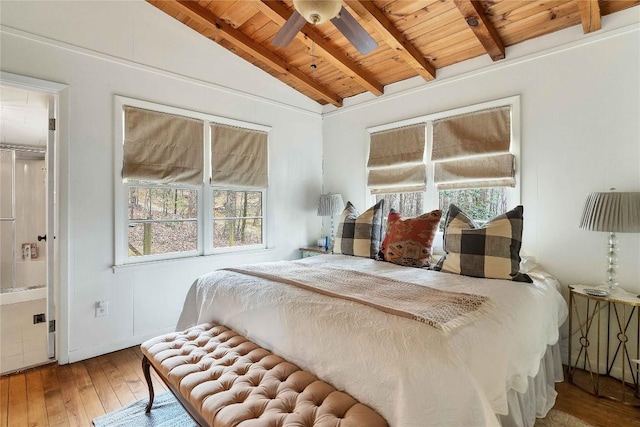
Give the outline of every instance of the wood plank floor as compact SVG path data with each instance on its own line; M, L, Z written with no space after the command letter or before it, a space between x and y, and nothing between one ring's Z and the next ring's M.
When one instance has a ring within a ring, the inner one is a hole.
M68 426L91 426L91 420L98 416L115 410L148 396L148 390L141 366L142 354L137 346L68 365L51 364L23 372L1 377L0 382L0 427L45 426L57 427ZM156 394L168 390L154 372L152 378Z
M559 394L554 408L571 414L595 426L611 427L618 426L632 427L630 426L640 427L640 408L623 404L607 398L597 398L576 386L565 381L566 382L556 384L556 389ZM577 383L581 383L587 384L586 380L587 376L586 372L577 370L575 374ZM602 391L606 393L610 393L608 384L603 384ZM619 389L619 382L611 382L615 389ZM567 378L566 369L565 370L565 378ZM607 381L603 378L603 383Z
M93 418L149 396L141 367L142 354L137 346L68 365L53 364L2 377L0 381L0 427L45 426L57 427L68 426L90 426ZM557 384L559 395L555 408L571 414L595 426L640 426L640 409L606 399L599 399L566 382ZM152 377L155 391L159 393L167 389L154 373Z

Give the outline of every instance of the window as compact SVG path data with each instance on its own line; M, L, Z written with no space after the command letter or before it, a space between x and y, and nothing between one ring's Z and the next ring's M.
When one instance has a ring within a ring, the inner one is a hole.
M439 191L439 208L443 213L445 219L450 205L454 204L460 208L474 219L476 223L481 224L507 211L513 207L508 205L508 192L506 187L496 187L492 188L477 188L458 190L443 190ZM440 225L440 230L444 230L444 220Z
M213 231L214 247L228 247L252 245L259 245L263 243L263 199L261 191L214 190Z
M450 204L455 204L466 212L477 222L482 223L508 210L508 189L515 187L515 155L510 152L512 141L511 116L511 106L499 106L446 117L433 122L431 158L434 165L434 182L439 194L439 205L445 219Z
M385 221L391 208L392 208L406 216L415 216L423 213L423 202L427 179L426 175L425 152L425 124L417 124L378 132L371 135L370 149L368 163L368 185L371 191L376 197L376 202L385 199L383 215Z
M267 182L267 128L204 114L116 96L117 133L121 138L116 145L116 244L115 265L261 248L265 248L265 206Z
M375 201L376 203L383 199L385 200L383 211L383 221L386 221L390 210L393 209L406 217L413 217L418 216L424 212L424 192L404 192L402 193L397 193L375 194Z
M376 200L385 199L385 219L391 207L409 218L433 209L441 209L443 213L443 223L450 204L456 204L480 223L484 222L506 211L519 202L518 171L517 167L519 148L519 96L509 98L412 119L397 123L370 128L371 142L368 166L369 174L369 189ZM379 186L380 179L376 176L398 168L407 168L406 155L399 158L398 153L418 151L409 161L416 166L423 158L424 184L416 173L409 175L394 174L400 179L389 186ZM414 129L416 135L424 134L424 144L415 144L416 137L407 138L407 129ZM386 157L392 159L380 167L376 159ZM416 191L410 187L418 182L424 187L424 191ZM388 141L384 145L380 143L380 139Z
M197 252L198 222L198 192L192 189L143 186L131 183L128 187L128 256L133 257L184 252Z

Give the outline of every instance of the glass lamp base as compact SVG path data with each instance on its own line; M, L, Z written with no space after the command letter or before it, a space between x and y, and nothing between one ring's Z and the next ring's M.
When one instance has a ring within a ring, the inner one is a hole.
M604 283L609 289L612 293L617 289L618 285L616 281L617 255L617 238L614 232L610 232L607 242L608 243L607 250L607 257L608 265L606 273L607 280Z

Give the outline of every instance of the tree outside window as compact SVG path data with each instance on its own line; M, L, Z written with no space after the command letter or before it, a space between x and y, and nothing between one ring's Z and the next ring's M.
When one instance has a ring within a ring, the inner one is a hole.
M130 257L134 257L182 252L197 251L198 213L198 199L196 190L186 188L130 185L128 201L128 251Z
M508 210L507 187L495 187L493 188L482 188L455 190L443 190L439 191L439 206L443 213L443 220L440 225L440 230L444 230L444 222L450 205L454 204L461 209L480 225L496 216L505 212Z
M213 195L213 238L215 248L263 244L263 214L262 210L263 198L263 191L214 190Z

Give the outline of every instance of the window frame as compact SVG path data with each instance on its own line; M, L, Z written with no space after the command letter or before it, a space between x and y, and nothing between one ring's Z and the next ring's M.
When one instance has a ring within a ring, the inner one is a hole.
M211 169L211 125L215 123L263 132L267 133L267 152L269 152L269 135L271 127L185 109L117 95L114 98L114 243L114 267L118 266L168 261L176 259L191 258L220 254L259 250L268 248L268 231L269 218L267 214L267 206L268 188L231 187L219 186L210 183ZM174 184L132 183L123 182L122 169L124 150L124 110L125 106L182 116L203 121L204 130L203 135L203 182L198 185ZM198 227L197 250L191 251L132 257L128 256L128 194L130 186L152 186L160 188L170 188L177 187L197 190L198 204L197 215ZM237 191L262 191L262 244L219 248L213 247L213 191L218 190L232 190Z
M402 127L425 123L425 158L427 182L426 190L423 199L423 213L439 208L439 192L434 181L434 163L431 159L431 152L433 145L433 122L440 119L498 107L511 106L511 142L509 152L515 156L515 188L507 187L507 198L509 207L521 204L521 182L520 137L521 133L520 122L520 95L507 97L429 114L391 123L371 127L366 129L371 134ZM365 191L367 199L374 203L376 194L372 194L368 186ZM367 148L367 159L369 155L370 144Z

